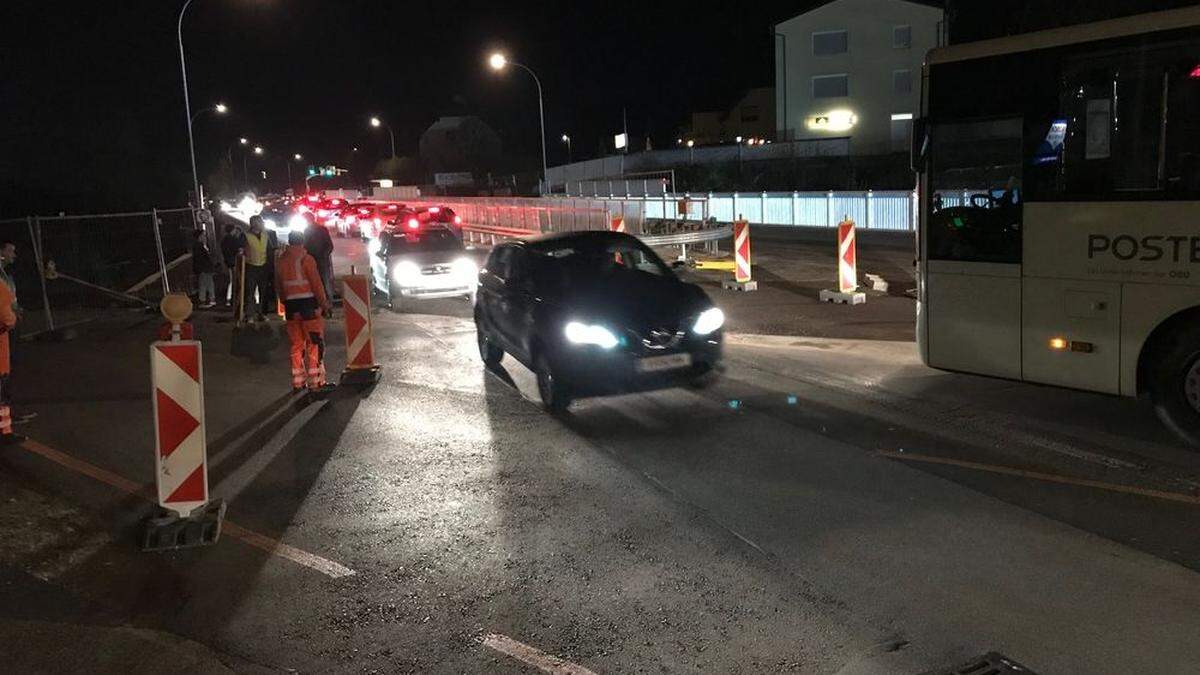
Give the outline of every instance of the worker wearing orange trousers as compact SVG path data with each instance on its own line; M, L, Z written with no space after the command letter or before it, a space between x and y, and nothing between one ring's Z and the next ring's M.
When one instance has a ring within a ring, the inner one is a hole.
M10 335L17 322L17 317L14 309L15 297L8 283L0 282L0 445L21 442L25 438L12 432L11 402L11 392Z
M304 248L304 232L293 231L289 234L287 247L276 262L276 289L283 300L290 347L293 390L316 389L325 386L324 351L325 347L323 315L331 313L331 304L325 293L315 260Z

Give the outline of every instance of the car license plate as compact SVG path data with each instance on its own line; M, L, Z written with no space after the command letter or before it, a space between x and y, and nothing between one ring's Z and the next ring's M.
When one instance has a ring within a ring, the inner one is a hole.
M637 363L637 368L639 372L657 372L687 367L693 364L691 354L687 353L668 354L667 355L642 358Z

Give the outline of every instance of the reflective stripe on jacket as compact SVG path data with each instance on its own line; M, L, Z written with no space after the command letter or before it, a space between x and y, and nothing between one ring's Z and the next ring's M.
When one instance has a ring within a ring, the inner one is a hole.
M279 294L285 301L306 298L315 298L320 306L327 305L327 297L313 257L300 245L288 245L276 263L276 287Z

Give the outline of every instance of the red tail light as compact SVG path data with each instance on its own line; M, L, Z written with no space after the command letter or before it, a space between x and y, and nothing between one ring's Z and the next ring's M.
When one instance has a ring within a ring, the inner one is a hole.
M1200 79L1200 65L1198 65L1189 73L1189 78L1194 79Z
M435 214L440 212L440 207L433 207L429 208L429 213Z
M461 217L456 215L453 220L454 220L454 224L459 225L463 224L462 223L462 219Z
M420 226L418 219L414 218L410 218L407 222L407 227L412 230L417 230Z

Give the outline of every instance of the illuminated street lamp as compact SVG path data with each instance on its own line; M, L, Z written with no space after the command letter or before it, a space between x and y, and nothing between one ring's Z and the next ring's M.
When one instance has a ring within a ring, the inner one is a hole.
M561 140L567 145L568 157L568 162L572 162L572 150L571 139L569 135L564 133L561 137Z
M538 95L540 127L540 137L541 143L543 172L542 177L543 189L548 189L547 168L543 94L542 86L540 80L534 71L525 65L508 59L504 54L497 52L491 55L488 61L491 68L499 72L503 70L510 65L523 69L532 76L537 87Z
M228 107L223 103L218 103L213 106L208 107L197 110L196 113L191 116L191 123L194 124L197 119L206 112L213 112L219 114L226 114L228 111Z
M370 125L375 128L378 128L382 126L387 128L390 137L391 145L391 157L394 159L396 155L394 135L393 131L389 124L385 123L379 117L372 116L370 119Z

